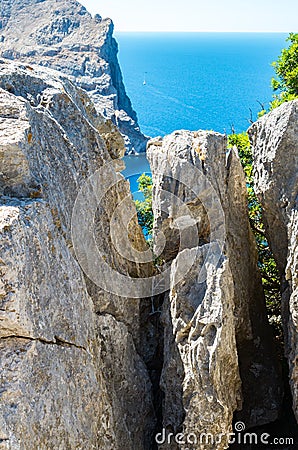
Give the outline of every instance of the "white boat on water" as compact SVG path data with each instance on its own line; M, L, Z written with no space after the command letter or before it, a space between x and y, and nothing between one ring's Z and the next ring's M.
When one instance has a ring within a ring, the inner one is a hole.
M143 85L146 85L147 84L146 80L146 76L147 72L144 73L144 78Z

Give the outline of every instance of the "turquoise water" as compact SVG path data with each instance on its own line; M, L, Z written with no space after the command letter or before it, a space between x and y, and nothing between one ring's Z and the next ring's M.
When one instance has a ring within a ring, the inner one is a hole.
M267 105L272 95L270 80L274 73L271 64L278 56L282 48L286 46L285 39L287 35L283 33L117 33L116 38L119 44L119 59L127 92L137 113L142 131L149 136L164 135L178 129L211 129L216 131L230 133L233 125L237 133L247 129L251 115L254 120L260 108L258 101Z
M150 172L150 168L149 163L144 153L142 153L138 155L128 155L123 158L126 166L126 169L121 173L127 178L135 176L140 173ZM136 171L136 165L138 169L137 173Z
M128 155L123 158L126 166L125 170L121 172L125 177L125 178L129 180L130 184L130 188L132 193L135 200L140 200L140 201L144 200L144 196L142 192L138 191L138 185L137 181L139 177L142 173L146 173L147 175L151 175L151 171L150 166L145 154L143 153L137 155Z

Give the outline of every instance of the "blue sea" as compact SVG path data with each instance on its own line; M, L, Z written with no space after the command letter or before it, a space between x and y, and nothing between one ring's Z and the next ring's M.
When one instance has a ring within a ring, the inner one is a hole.
M267 106L272 96L270 81L274 73L271 63L276 60L282 48L287 45L285 41L287 34L281 33L115 33L119 46L119 59L127 92L138 115L141 130L151 137L167 134L178 129L187 129L192 130L205 129L231 133L232 126L237 133L247 129L250 121L255 119L261 107L259 102Z

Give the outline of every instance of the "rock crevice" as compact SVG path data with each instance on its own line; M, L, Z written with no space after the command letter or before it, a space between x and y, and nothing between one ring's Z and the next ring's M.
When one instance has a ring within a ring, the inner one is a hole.
M228 433L233 432L233 420L243 421L247 429L273 423L281 413L282 383L266 312L255 243L248 219L245 178L236 149L227 150L226 137L218 133L203 131L177 131L168 136L150 140L147 151L153 178L154 251L159 257L158 267L139 227L129 185L121 174L125 145L115 123L123 130L137 120L123 88L110 21L92 17L75 1L7 0L4 4L1 28L2 55L13 61L0 60L0 381L0 445L3 450L93 449L108 450L154 450L159 447L154 435L165 432L167 443L158 448L173 450L182 449L175 439L178 434L195 436L200 443L192 445L193 450L221 450L229 448ZM251 126L250 135L254 149L256 189L264 210L267 234L282 276L283 317L294 407L297 416L297 100L284 105ZM146 298L132 282L149 280L150 292ZM23 45L18 35L14 36L16 13L24 29ZM201 442L199 437L208 434L222 439L215 443ZM36 19L46 12L40 23L27 22L33 6ZM71 77L49 68L31 64L40 59L43 65L65 70ZM132 118L122 117L121 108ZM106 107L105 118L98 112Z
M74 344L75 343L65 341L61 339L57 336L55 336L55 341L49 341L45 339L43 339L39 337L25 336L8 335L4 336L1 336L0 339L4 340L7 339L19 339L32 341L36 341L40 342L44 344L53 345L64 346L69 347L67 346L72 346L82 350L87 351L85 347Z
M298 285L297 271L298 251L297 241L298 231L298 213L297 209L298 189L298 146L297 142L298 132L298 99L284 104L274 110L254 124L249 130L254 153L254 173L256 192L263 209L266 235L278 266L281 278L282 312L285 342L285 353L288 360L290 375L290 382L293 398L293 409L297 420L298 418L298 392L297 388L298 382L297 357L298 342L297 337L298 326L297 315Z

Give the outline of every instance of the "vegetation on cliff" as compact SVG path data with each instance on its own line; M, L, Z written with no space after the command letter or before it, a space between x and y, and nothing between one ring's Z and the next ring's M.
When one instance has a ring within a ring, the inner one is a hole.
M280 316L281 301L279 276L276 264L270 249L266 238L262 216L262 208L256 196L254 188L253 171L253 159L251 147L247 133L244 132L239 134L232 134L228 136L228 148L236 146L241 160L245 175L247 188L249 221L255 237L258 251L258 264L261 274L268 312L270 322L274 329L275 336L280 340L282 334ZM138 179L138 189L144 194L144 200L135 200L137 211L139 224L140 224L148 241L152 240L153 219L154 220L152 208L152 178L146 174L142 174Z
M138 190L142 192L145 200L137 200L135 201L137 212L138 217L138 221L143 230L144 233L147 240L152 240L153 218L152 203L152 178L144 173L137 179L138 185Z
M262 280L270 322L274 328L275 336L281 340L282 333L280 316L281 300L279 275L276 264L266 238L262 216L262 209L254 191L253 169L252 165L253 159L251 147L247 133L244 132L239 134L234 133L228 136L228 148L236 146L238 150L246 178L248 198L248 210L250 223L255 237L258 251L258 264L262 276ZM275 93L270 104L270 111L285 102L298 98L298 33L291 33L287 39L290 43L289 47L282 50L280 55L273 65L276 75L272 80L272 87ZM147 238L152 239L153 218L152 203L152 180L150 176L143 174L138 178L139 190L144 194L144 200L136 202L139 223L142 227ZM264 115L267 111L263 109L258 116Z
M298 33L290 33L287 39L290 44L288 47L283 49L277 60L272 63L275 71L276 75L271 81L271 84L274 91L273 99L270 104L270 110L271 110L281 105L282 103L293 100L298 97ZM261 116L267 112L263 109L258 115Z
M255 237L258 253L258 265L261 273L263 286L267 307L270 322L274 329L275 336L280 340L282 333L280 316L281 300L279 274L276 264L266 238L265 233L262 215L262 208L256 196L254 188L253 169L253 157L250 143L247 132L237 134L232 134L228 136L228 148L236 146L242 163L246 179L248 199L248 211L250 224Z

